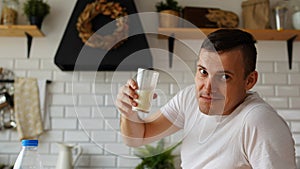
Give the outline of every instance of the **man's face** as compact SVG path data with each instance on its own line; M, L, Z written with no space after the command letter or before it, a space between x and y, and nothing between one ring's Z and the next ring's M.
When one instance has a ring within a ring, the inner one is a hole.
M242 54L239 49L235 49L227 52L223 52L219 53L208 51L205 49L201 49L199 59L197 63L197 71L195 76L195 80L197 95L198 104L200 109L202 113L213 115L219 114L227 115L231 113L244 99L246 95L247 87L247 78L244 77L244 66Z

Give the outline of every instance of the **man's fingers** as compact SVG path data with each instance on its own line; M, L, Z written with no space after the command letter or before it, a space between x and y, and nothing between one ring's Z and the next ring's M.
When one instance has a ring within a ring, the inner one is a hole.
M131 110L131 106L125 103L118 100L115 102L115 103L119 110L124 113L125 112L129 112L127 111Z
M132 110L132 106L127 104L128 103L121 102L120 100L116 100L115 104L118 108L120 112L126 116L126 117L129 116L134 113Z
M138 89L138 85L137 84L133 79L129 79L127 82L127 85L134 90Z
M120 87L115 103L116 106L122 114L124 114L127 116L134 113L132 110L133 105L135 107L139 104L133 100L138 98L138 97L137 93L135 91L138 87L136 82L132 79L131 79L127 81L126 85Z
M119 91L119 95L125 94L126 95L132 99L137 99L138 97L138 96L135 91L136 90L134 90L130 87L126 85L126 86L121 87ZM124 99L122 98L120 97L120 99Z
M137 106L137 103L130 97L126 94L122 93L120 93L117 97L117 101L126 103L127 105L136 106Z

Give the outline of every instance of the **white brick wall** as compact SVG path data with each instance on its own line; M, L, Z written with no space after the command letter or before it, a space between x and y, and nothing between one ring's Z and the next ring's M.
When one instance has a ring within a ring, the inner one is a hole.
M13 70L17 76L37 77L43 79L48 79L54 82L49 85L48 92L49 107L52 128L40 137L41 145L39 151L42 156L46 168L55 168L58 152L57 142L63 142L82 145L83 152L75 168L84 169L101 168L106 169L121 168L125 169L134 168L140 159L126 157L126 155L132 157L132 150L123 145L119 130L119 115L113 104L115 95L119 86L125 83L127 79L134 76L135 72L62 72L54 65L53 60L54 55L72 8L71 1L50 0L53 11L60 11L59 16L54 12L45 21L43 29L47 37L34 40L31 58L27 59L25 55L26 51L24 38L0 38L0 66ZM291 128L296 144L296 152L299 159L300 157L300 60L300 42L294 43L294 55L293 70L288 69L286 46L285 41L259 41L257 45L258 49L258 61L259 81L254 90L258 91L265 100L275 107ZM176 42L175 52L178 57L174 58L173 69L168 68L168 57L166 50L155 51L154 62L154 67L166 70L172 75L162 74L158 88L163 95L158 98L155 105L160 106L181 88L193 83L194 62L197 58L195 54ZM0 132L0 163L13 164L20 149L20 145L16 131L5 130ZM167 45L166 40L159 40L151 36L151 47L162 47L166 49ZM138 7L145 11L151 11L150 6L153 6L154 2L143 2L136 1ZM190 46L192 50L197 51L201 41L193 40L186 40L185 43ZM181 138L180 133L171 137L170 140L177 140ZM236 0L228 0L235 9L240 7L235 8ZM217 1L206 1L213 4ZM152 110L158 110L155 106ZM77 2L73 0L73 5ZM152 5L144 5L150 3Z
M44 74L49 80L54 75L52 79L53 83L49 85L49 90L51 122L52 129L44 134L40 137L41 145L39 151L42 155L47 168L54 168L56 163L58 150L56 142L64 142L76 144L80 144L83 148L83 153L77 164L78 168L132 168L141 160L124 157L127 155L132 157L131 149L127 147L122 143L119 131L119 116L113 104L113 100L117 91L119 86L126 82L127 78L132 77L135 72L101 72L97 73L97 79L95 84L93 78L95 77L94 72L76 72L73 76L73 73L53 69L40 72L34 76L41 78ZM300 100L299 61L295 61L296 68L290 71L283 68L287 61L273 61L271 56L263 56L265 59L260 58L258 62L258 70L261 76L261 80L254 89L260 93L263 98L277 109L279 113L287 122L291 129L296 145L297 156L300 156L300 105L299 107ZM162 74L158 87L160 96L155 103L157 107L162 105L181 88L194 82L190 74L171 68L171 72L175 71L173 79L168 74ZM14 131L0 131L0 162L9 163L13 163L20 148L17 133ZM17 72L22 72L22 75L32 77L36 71L36 66L26 71L23 64L24 60L12 59L6 58L5 63L15 62L17 63L11 68ZM39 63L44 59L29 59L35 63ZM179 140L180 136L170 137L174 140ZM263 44L258 48L263 51ZM152 108L156 111L158 107ZM71 79L75 79L73 83Z

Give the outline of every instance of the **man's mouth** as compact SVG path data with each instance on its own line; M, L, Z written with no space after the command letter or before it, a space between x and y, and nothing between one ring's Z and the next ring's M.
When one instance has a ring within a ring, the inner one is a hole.
M200 98L207 101L211 101L224 100L224 97L222 96L206 95L200 95Z

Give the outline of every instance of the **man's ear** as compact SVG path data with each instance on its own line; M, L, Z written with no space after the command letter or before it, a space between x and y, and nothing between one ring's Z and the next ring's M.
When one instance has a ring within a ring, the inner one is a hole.
M258 78L258 72L256 71L254 71L250 73L247 78L246 81L245 87L246 91L250 90L256 83Z

